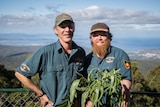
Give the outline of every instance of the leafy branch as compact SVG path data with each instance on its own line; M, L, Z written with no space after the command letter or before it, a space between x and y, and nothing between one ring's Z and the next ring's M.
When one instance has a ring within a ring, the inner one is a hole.
M74 99L78 97L77 96L79 93L81 96L81 107L85 107L86 102L89 100L92 102L93 106L100 107L102 105L101 100L101 99L104 95L107 91L107 93L110 97L110 105L113 107L116 101L119 105L123 100L123 98L121 92L120 80L121 81L120 69L116 70L113 69L113 70L109 72L110 71L104 70L103 71L97 70L99 71L95 74L92 73L94 69L92 69L88 75L88 77L86 78L81 74L78 73L79 76L80 74L80 79L78 79L74 80L70 88L70 94L68 100L67 107L72 107L73 103L74 103Z

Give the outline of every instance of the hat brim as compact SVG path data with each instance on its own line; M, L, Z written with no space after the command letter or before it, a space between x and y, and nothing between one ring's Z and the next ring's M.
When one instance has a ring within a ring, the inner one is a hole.
M90 32L90 33L97 32L95 31L100 31L109 32L109 30L107 29L95 29Z
M55 25L58 26L63 22L65 21L69 21L73 22L73 20L69 19L64 19L60 21Z

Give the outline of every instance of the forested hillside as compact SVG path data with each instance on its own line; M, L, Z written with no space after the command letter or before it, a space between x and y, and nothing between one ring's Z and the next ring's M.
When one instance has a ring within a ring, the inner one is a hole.
M152 69L148 71L146 75L144 76L139 70L137 64L137 62L133 61L132 64L132 75L133 79L132 83L133 83L131 90L133 92L160 92L160 80L159 82L160 74L160 65L159 65ZM24 86L15 78L14 73L16 71L12 70L7 70L4 65L0 65L0 88L19 88ZM133 97L132 101L131 103L137 107L156 107L160 106L159 101L160 103L160 97L155 97L148 95L132 95L131 98ZM39 84L39 80L38 76L35 76L31 79L34 79L35 84Z
M33 53L42 46L22 46L24 47L18 46L12 46L0 45L0 50L1 48L0 55L0 64L5 65L6 68L10 70L13 70L14 69L22 63L29 55ZM150 70L155 67L159 65L160 64L160 60L149 60L151 59L140 60L140 58L135 59L137 60L133 59L135 60L130 59L133 61L136 61L138 65L137 65L141 73L144 75L146 74L148 70ZM85 48L86 52L87 54L89 50L90 52L90 49ZM133 57L132 55L131 59Z
M27 58L40 47L22 47L4 46L0 46L1 47L0 56L0 88L19 88L24 86L15 78L14 73L16 68ZM133 82L132 88L132 92L160 92L160 80L159 82L160 74L160 61L158 60L150 60L144 59L146 60L131 60L132 64L132 75L133 79L132 84ZM160 106L159 101L160 103L160 97L155 97L148 95L132 95L131 98L134 98L131 103L132 105L136 105L136 107L156 107ZM37 75L32 78L33 79L34 79L35 84L39 84L39 80Z

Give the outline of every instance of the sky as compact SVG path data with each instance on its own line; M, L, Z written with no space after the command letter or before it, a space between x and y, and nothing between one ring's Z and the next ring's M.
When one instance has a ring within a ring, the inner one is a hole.
M88 36L92 25L98 22L103 22L107 24L110 28L111 33L118 38L160 38L160 0L77 0L22 0L0 0L0 34L7 33L14 33L37 34L54 34L53 28L55 19L57 15L64 12L70 14L73 18L75 22L75 28L76 26L75 34L78 35Z

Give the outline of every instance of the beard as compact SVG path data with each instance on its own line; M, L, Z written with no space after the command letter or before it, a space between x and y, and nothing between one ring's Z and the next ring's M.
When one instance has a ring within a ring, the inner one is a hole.
M91 42L92 46L92 50L94 54L98 55L100 57L104 58L108 51L108 49L110 46L110 40L106 40L101 42L104 42L104 44L100 46L93 42ZM98 41L97 40L97 42L98 42Z

